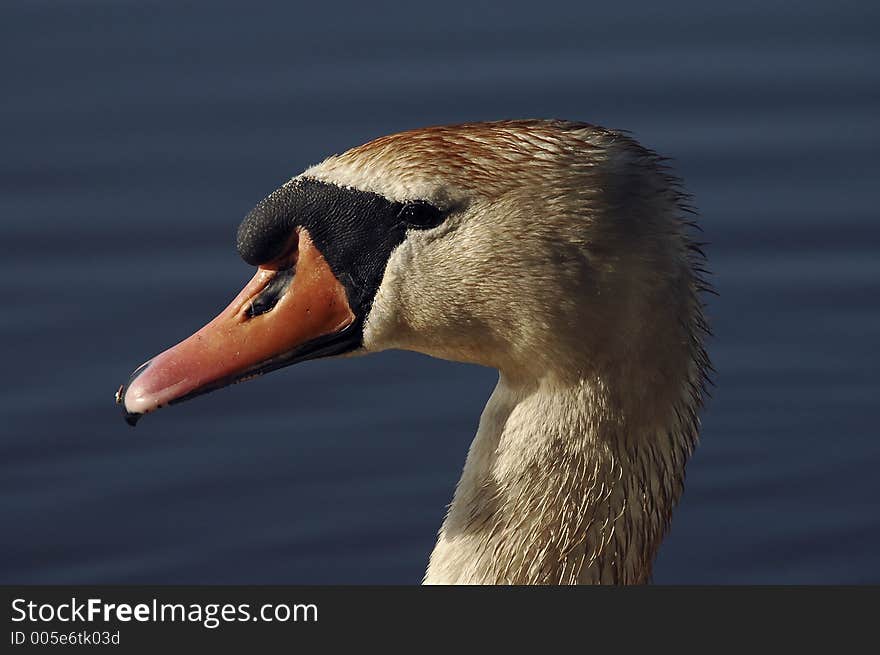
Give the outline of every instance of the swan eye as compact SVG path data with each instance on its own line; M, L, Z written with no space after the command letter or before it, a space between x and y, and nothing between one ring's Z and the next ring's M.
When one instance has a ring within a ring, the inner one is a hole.
M398 217L400 221L405 223L412 228L421 229L427 229L435 227L442 223L445 217L442 211L429 203L422 201L414 201L406 204L400 211Z

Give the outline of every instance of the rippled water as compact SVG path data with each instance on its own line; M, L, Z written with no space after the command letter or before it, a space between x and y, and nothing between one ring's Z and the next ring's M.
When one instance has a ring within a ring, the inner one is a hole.
M428 124L524 116L566 117L632 130L642 142L673 158L701 210L719 297L710 302L718 385L705 417L702 444L689 467L686 491L658 560L655 579L662 583L880 583L880 442L876 423L880 277L877 181L880 176L880 10L869 2L735 3L438 3L427 5L285 3L273 8L211 2L28 2L4 2L0 11L3 93L0 103L0 339L3 355L0 442L0 581L37 583L206 582L253 583L418 582L483 406L495 382L495 372L403 353L309 363L190 402L128 429L111 400L116 387L142 359L186 335L218 311L250 275L232 248L235 227L256 201L310 163L384 133Z

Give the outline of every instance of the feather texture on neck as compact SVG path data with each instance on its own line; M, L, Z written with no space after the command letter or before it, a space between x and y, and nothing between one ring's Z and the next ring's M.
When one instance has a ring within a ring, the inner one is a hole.
M502 377L484 411L460 481L425 576L425 583L522 584L647 583L653 560L682 489L685 463L697 439L694 427L671 417L669 425L633 424L630 416L617 411L608 389L599 379L566 386L548 380L538 384L518 384Z

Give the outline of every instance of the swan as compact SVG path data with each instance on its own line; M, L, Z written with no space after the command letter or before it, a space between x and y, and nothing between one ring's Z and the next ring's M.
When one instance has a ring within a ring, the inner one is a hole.
M137 368L116 394L129 423L154 410L281 367L314 358L404 349L498 369L499 379L484 411L423 578L426 584L629 584L650 582L652 564L682 490L686 463L695 448L711 365L704 346L708 331L702 294L709 292L702 250L689 234L694 226L686 195L661 158L624 133L583 123L557 120L514 120L417 129L379 138L313 165L262 200L241 223L236 240L240 256L257 269L253 278L222 313L192 336Z

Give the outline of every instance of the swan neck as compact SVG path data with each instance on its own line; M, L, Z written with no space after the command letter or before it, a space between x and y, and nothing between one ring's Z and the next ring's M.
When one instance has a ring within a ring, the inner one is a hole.
M693 436L672 418L679 413L668 407L668 416L648 416L619 397L600 379L564 384L550 379L539 382L515 381L502 375L483 413L451 505L430 560L424 582L431 584L640 583L650 579L652 562L682 488L685 462L693 447Z

